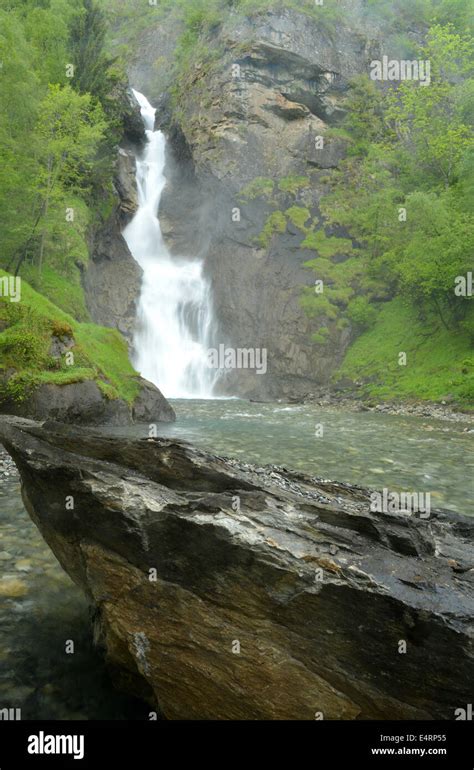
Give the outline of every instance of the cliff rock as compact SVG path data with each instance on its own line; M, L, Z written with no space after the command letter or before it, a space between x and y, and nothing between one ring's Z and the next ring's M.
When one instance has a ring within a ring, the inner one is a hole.
M331 26L294 9L272 10L245 18L230 11L225 22L205 43L215 55L210 64L194 63L177 88L180 97L160 100L157 120L170 138L166 175L169 180L159 207L164 236L173 253L204 257L212 283L219 338L216 342L244 348L267 348L269 367L264 378L251 371L234 371L224 388L241 396L268 399L301 395L327 382L341 362L353 335L351 328L339 328L334 320L308 318L300 304L303 288L314 284L314 274L302 265L316 256L316 251L300 247L307 233L284 213L296 206L307 210L313 222L321 221L319 203L327 188L327 169L336 168L345 153L345 142L331 133L344 115L342 104L353 77L367 71L370 60L379 54L383 32L372 23L362 20L360 2L351 2L350 21ZM148 68L148 78L141 74L141 81L152 93L167 85L160 75L155 86L146 47L140 70ZM326 345L317 345L311 336L323 325L329 329L329 339ZM279 211L284 225L268 229L268 221ZM264 187L257 193L254 186L260 182ZM157 25L158 38L164 31Z

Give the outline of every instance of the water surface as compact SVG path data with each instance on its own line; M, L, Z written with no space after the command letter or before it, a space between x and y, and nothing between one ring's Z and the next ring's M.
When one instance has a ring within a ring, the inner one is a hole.
M474 467L474 435L464 432L466 424L428 418L365 412L352 412L314 405L263 404L232 400L184 401L171 401L179 420L171 426L158 426L159 435L176 436L219 454L237 457L245 461L260 464L279 464L317 476L379 489L384 487L396 491L430 492L433 506L473 515Z

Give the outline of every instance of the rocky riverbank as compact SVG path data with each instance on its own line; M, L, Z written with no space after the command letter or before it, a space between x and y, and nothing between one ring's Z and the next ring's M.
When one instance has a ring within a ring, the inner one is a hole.
M328 409L332 407L341 410L360 412L367 412L431 418L437 420L442 420L466 424L465 432L470 432L474 427L474 412L468 410L467 405L453 404L447 402L397 401L378 402L367 398L342 395L336 392L322 389L300 398L295 398L291 403L317 404Z
M372 513L369 492L359 487L325 481L277 467L257 467L211 455L179 440L108 437L77 427L4 418L0 422L0 437L20 468L28 511L68 574L79 584L95 607L95 639L102 646L119 685L145 698L168 718L313 719L317 713L328 719L354 718L453 719L455 709L469 702L474 660L471 635L474 519L434 510L428 520L396 513Z
M474 412L468 408L467 404L463 405L449 402L438 402L398 400L378 402L363 396L341 394L337 391L324 388L320 388L304 395L280 399L278 403L299 404L314 404L329 410L333 409L338 411L365 412L429 418L435 420L441 420L466 424L465 432L470 432L474 427ZM253 403L260 403L259 399L249 399ZM261 403L268 403L267 399L263 399Z

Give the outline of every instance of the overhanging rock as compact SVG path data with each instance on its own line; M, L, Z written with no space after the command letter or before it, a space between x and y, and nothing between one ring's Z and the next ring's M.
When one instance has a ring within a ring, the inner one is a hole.
M1 418L0 438L21 472L25 504L44 537L69 575L82 587L95 607L95 632L121 685L145 697L168 719L357 719L455 719L454 711L472 701L473 649L474 519L444 512L432 512L429 519L370 512L368 491L356 487L320 480L280 468L261 468L217 457L176 440L109 437L89 430L52 423L40 424L16 418Z

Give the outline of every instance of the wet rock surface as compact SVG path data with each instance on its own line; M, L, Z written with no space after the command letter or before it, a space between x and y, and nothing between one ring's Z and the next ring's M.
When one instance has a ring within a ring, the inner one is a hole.
M139 105L131 89L115 95L122 105L123 137L123 147L119 147L115 164L114 185L116 196L116 205L110 216L91 232L90 247L90 261L83 273L82 278L87 306L93 320L96 323L118 329L131 345L136 315L136 303L139 295L142 275L141 269L132 256L122 235L122 230L131 219L138 208L138 201L135 180L135 159L130 147L139 148L145 143L146 137Z
M123 207L112 214L104 225L95 232L91 246L91 260L83 276L83 282L88 309L94 322L101 325L116 328L123 334L131 345L137 310L136 304L139 296L142 274L141 269L133 258L121 233L123 222L123 210L131 215L135 202L131 190L125 191L124 187L125 181L129 179L128 172L123 171L122 185L117 187L124 196L120 203Z
M83 589L95 607L95 634L122 686L146 698L168 718L312 719L320 711L326 719L357 718L454 719L454 710L469 701L474 668L472 624L474 609L473 519L435 510L427 520L408 515L371 513L367 490L310 477L278 467L259 467L217 457L177 440L109 437L76 427L3 418L0 422L0 437L22 474L24 500L30 514L65 570ZM65 499L73 495L75 508L66 510ZM406 642L406 652L400 653L400 642Z
M135 179L136 173L136 163L134 153L119 147L116 169L115 185L120 201L120 210L119 210L121 222L125 225L132 219L138 208L138 198Z
M2 413L40 420L55 420L62 422L81 425L98 426L106 425L123 426L138 422L173 422L176 418L174 410L159 390L151 383L137 376L140 386L139 394L131 406L121 398L109 399L101 391L96 382L91 380L64 385L46 384L39 386L28 398L21 402L12 401L1 403Z

